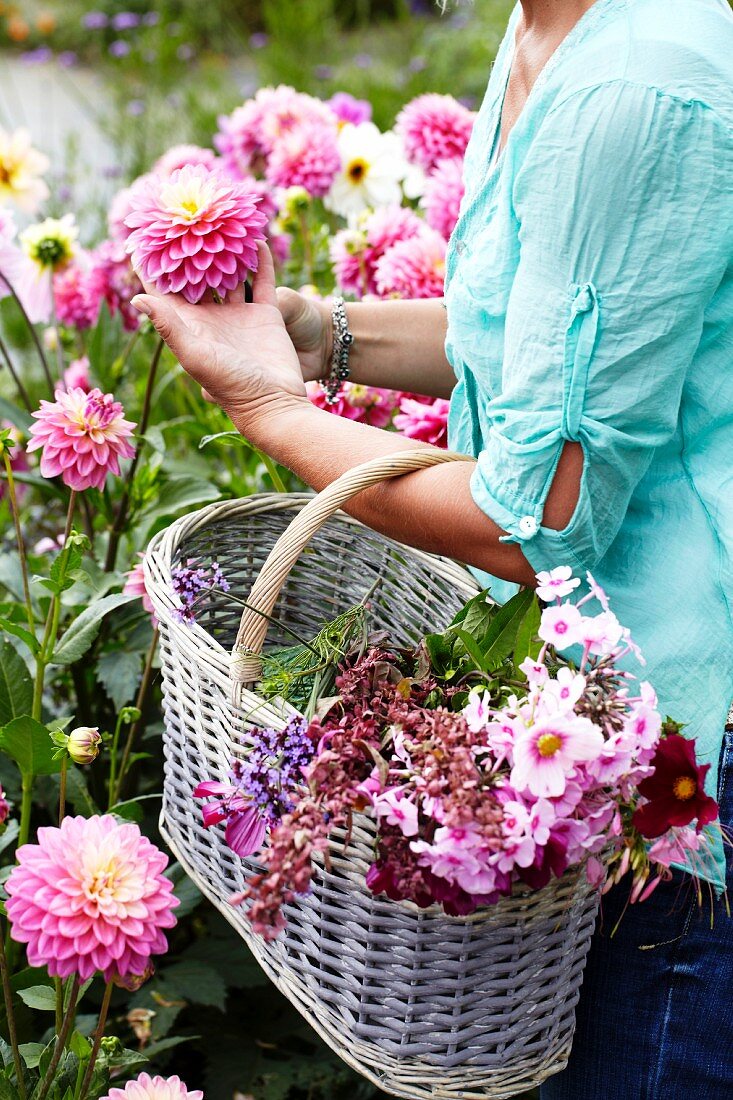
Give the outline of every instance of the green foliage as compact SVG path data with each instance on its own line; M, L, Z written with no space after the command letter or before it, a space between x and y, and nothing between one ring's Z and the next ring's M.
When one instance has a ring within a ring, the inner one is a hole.
M30 673L24 661L8 641L0 641L0 727L31 710L33 689Z

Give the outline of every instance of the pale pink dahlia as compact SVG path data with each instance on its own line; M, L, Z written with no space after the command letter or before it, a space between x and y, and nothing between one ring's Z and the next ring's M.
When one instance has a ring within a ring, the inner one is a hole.
M450 236L458 218L460 204L465 190L463 176L463 160L459 158L440 161L433 171L428 177L420 204L425 213L427 224L437 231L447 240Z
M276 143L268 160L266 171L266 177L271 186L280 188L301 187L313 198L321 198L327 194L341 165L341 160L334 126L307 125L287 133Z
M187 165L202 165L210 171L217 167L219 159L213 150L193 144L179 144L170 148L155 162L152 171L158 175L169 176L175 171Z
M317 407L356 422L365 423L378 428L384 428L389 424L396 404L396 395L394 391L350 383L344 384L335 403L328 404L320 383L307 383L306 390L310 401Z
M432 403L428 400L418 400L404 396L400 402L399 411L394 420L395 428L403 435L443 448L447 447L447 433L449 401L444 399L435 399Z
M416 98L406 105L398 115L394 129L403 142L407 160L430 172L443 159L463 158L474 123L475 114L449 95L429 93Z
M30 966L47 966L50 975L65 978L76 974L84 981L100 970L106 979L144 974L152 956L164 952L168 944L163 930L176 924L172 910L179 902L172 894L173 883L162 874L169 860L132 823L120 824L110 815L89 817L66 817L59 828L40 827L36 844L24 844L17 852L18 863L13 869L6 886L9 899L6 904L13 939L27 944L27 955Z
M112 199L108 213L108 222L109 232L112 239L124 242L129 234L129 230L125 224L125 220L131 211L133 199L138 192L144 189L155 173L146 173L133 181L129 186L118 191Z
M382 297L407 298L411 299L441 297L444 292L446 242L440 234L426 226L419 235L393 245L378 261L375 268L375 282L378 294Z
M360 220L359 229L346 229L339 232L333 237L330 246L331 259L338 284L345 291L360 296L377 293L375 278L376 264L388 249L398 242L411 239L423 232L425 227L423 221L409 208L392 205L380 208Z
M230 115L217 118L220 130L214 137L214 145L221 154L227 168L236 175L263 171L276 142L286 133L309 124L336 126L336 116L322 101L287 86L281 85L276 88L268 87L259 89L254 98L247 101Z
M38 420L29 431L33 437L27 447L28 453L42 448L40 470L44 477L60 476L67 486L78 491L93 487L103 489L107 473L120 474L119 459L132 457L135 449L128 440L136 424L125 420L123 407L109 394L104 395L97 387L88 393L78 387L66 392L57 390L54 402L42 401L40 409L32 414Z
M257 242L264 239L263 227L268 219L259 207L261 199L252 187L198 165L180 168L168 178L155 177L131 199L132 208L125 224L132 230L125 245L134 267L145 281L154 283L162 293L181 293L191 303L199 302L209 288L223 296L236 289L258 265Z
M123 1088L112 1087L102 1100L202 1100L203 1092L198 1090L189 1091L186 1086L177 1075L167 1078L156 1076L151 1078L147 1073L142 1073L136 1080L127 1082Z

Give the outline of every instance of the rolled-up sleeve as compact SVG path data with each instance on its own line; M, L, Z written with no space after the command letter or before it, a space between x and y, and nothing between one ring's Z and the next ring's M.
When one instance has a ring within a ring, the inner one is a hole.
M657 450L676 436L682 391L703 335L705 310L724 274L731 236L731 183L721 176L731 138L718 116L702 103L671 97L649 87L617 81L575 93L548 112L514 180L513 207L518 226L520 258L507 309L501 393L487 405L489 429L471 482L476 504L507 532L506 540L519 542L536 571L564 563L591 570L611 544L626 514L631 497ZM567 528L557 531L543 526L543 509L565 441L579 442L585 459L577 505Z

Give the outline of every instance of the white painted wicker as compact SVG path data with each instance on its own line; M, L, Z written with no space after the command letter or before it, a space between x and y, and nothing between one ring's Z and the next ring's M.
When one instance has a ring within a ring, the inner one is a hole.
M161 825L163 835L190 877L239 932L267 974L336 1053L387 1092L406 1098L508 1098L564 1067L571 1046L575 1007L598 902L581 869L537 892L527 891L466 918L448 918L436 907L426 910L373 897L363 882L373 849L373 827L367 816L359 816L348 846L333 837L330 870L318 869L312 894L287 907L287 930L270 945L252 934L245 910L228 905L228 897L242 890L257 862L238 858L226 847L221 830L205 830L192 790L200 780L225 778L246 723L282 726L291 709L258 698L255 688L265 631L270 645L292 644L290 637L256 613L246 612L238 632L241 606L224 593L212 593L191 627L177 621L170 573L180 562L219 563L237 597L286 622L307 637L374 587L369 622L406 644L445 624L478 587L472 575L455 563L404 547L368 529L336 509L355 492L376 481L457 457L419 450L375 461L349 473L316 498L303 494L263 495L211 505L174 523L152 541L145 559L146 582L160 625L165 723L165 786Z

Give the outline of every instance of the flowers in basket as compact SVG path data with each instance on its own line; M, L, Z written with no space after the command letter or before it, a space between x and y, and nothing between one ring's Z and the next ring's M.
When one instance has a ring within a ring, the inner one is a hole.
M647 898L676 862L702 870L710 846L705 828L717 818L717 804L703 789L708 766L696 764L694 747L673 720L662 720L651 684L636 679L626 666L641 659L638 650L609 607L607 597L589 574L585 592L566 566L538 575L538 596L525 590L501 608L488 603L484 592L468 602L445 632L428 636L413 650L396 649L386 637L365 640L362 619L333 646L333 677L327 676L322 646L313 660L269 658L262 690L273 667L272 687L306 707L306 717L293 717L282 730L249 728L227 781L204 782L192 793L202 799L205 825L226 822L226 842L243 857L258 851L263 868L234 902L248 901L253 928L268 939L284 928L283 905L308 891L318 858L327 864L336 842L347 845L355 813L368 815L374 832L373 858L365 885L376 894L426 907L438 903L448 915L465 915L520 890L538 890L570 868L584 864L591 884L606 888L631 873L631 902Z

